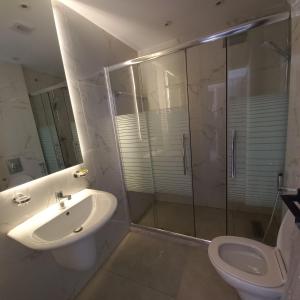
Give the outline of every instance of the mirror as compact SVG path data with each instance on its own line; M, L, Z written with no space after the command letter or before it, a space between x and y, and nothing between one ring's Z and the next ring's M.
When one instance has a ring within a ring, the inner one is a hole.
M0 191L4 190L75 165L83 162L75 123L65 76L55 27L53 14L50 1L35 1L30 4L22 4L17 0L11 0L1 4L3 6L0 22L1 29L0 34L0 155Z

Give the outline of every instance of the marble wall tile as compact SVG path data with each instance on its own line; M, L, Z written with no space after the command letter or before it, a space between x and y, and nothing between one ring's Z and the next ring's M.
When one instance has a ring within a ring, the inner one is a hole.
M55 16L57 25L60 29L59 39L62 52L63 60L66 71L67 80L74 88L71 95L73 107L79 112L77 121L83 124L84 131L81 135L83 140L83 156L91 165L91 175L89 179L91 186L114 193L119 198L119 203L117 215L123 215L123 221L128 221L125 212L125 200L123 192L122 180L112 120L110 113L103 69L103 65L107 65L125 60L136 55L134 51L110 36L102 30L75 12L61 4L56 3ZM86 36L92 36L96 38L90 41L92 47L85 47L86 40Z
M83 155L84 163L90 171L89 176L85 178L76 179L72 176L77 166L43 177L34 181L0 193L0 262L1 266L0 275L0 300L15 300L24 299L24 294L29 299L61 300L72 299L91 277L125 235L129 224L126 201L123 189L119 160L108 102L103 70L103 66L126 60L136 56L136 52L131 49L96 26L59 2L53 0L55 19L58 30L60 46L76 123ZM118 209L112 220L96 233L98 260L93 269L85 272L72 271L59 266L53 258L50 252L39 252L30 250L5 236L7 231L51 204L55 202L54 191L62 190L66 193L74 193L88 186L113 193L118 199ZM22 192L31 196L32 201L27 206L17 207L11 202L15 192Z

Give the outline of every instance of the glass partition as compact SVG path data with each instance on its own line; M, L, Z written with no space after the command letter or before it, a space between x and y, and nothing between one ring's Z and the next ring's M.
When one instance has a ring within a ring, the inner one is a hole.
M193 181L195 205L195 214L196 236L202 238L212 240L216 235L226 235L226 50L223 39L187 49L187 64L188 88L190 108L191 137L192 145L193 177Z
M194 218L190 141L185 52L181 51L161 58L142 63L137 68L133 66L109 73L115 102L116 122L124 177L129 203L131 218L135 223L159 228L188 235L194 235Z
M283 173L285 150L288 107L288 97L287 93L289 57L288 20L269 25L261 26L233 36L192 47L151 60L109 72L115 108L115 121L117 129L124 178L132 222L210 240L216 236L229 234L260 240L270 244L275 243L281 215L280 202L277 197L277 187L278 175Z
M236 235L263 240L274 206L281 202L276 203L278 175L283 173L285 152L288 108L287 79L289 59L288 30L288 22L286 21L266 26L257 28L237 36L229 37L227 46L228 92L227 97L228 101L227 114L228 124L227 141L228 161L228 234ZM277 233L281 218L281 210L277 208L274 220L266 238L266 243L275 244Z

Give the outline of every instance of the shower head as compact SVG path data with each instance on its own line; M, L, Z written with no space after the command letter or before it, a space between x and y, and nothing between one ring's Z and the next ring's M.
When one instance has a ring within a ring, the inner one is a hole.
M285 49L287 50L281 48L273 42L271 41L265 41L260 45L266 48L268 48L274 51L278 54L283 57L287 60L291 59L290 58L290 54L288 49Z

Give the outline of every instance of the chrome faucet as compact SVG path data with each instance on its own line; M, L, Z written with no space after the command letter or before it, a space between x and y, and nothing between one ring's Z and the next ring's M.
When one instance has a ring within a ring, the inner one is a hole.
M72 195L64 195L62 191L58 191L60 192L55 192L55 197L57 202L59 202L60 206L62 209L65 208L65 199L66 199L70 200L72 197Z

